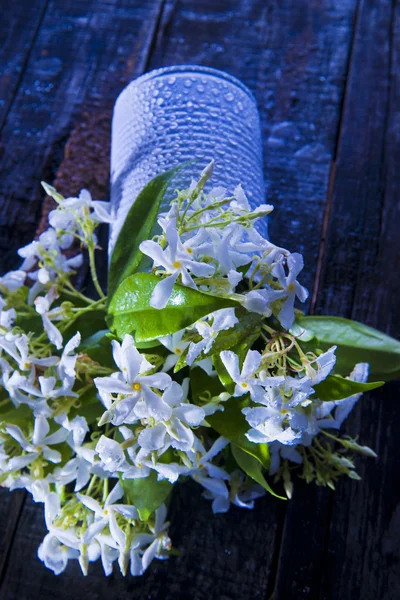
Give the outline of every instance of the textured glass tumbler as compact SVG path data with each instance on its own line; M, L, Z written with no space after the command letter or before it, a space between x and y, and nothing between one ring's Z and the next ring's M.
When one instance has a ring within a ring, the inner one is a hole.
M188 65L169 67L152 71L134 80L122 92L115 103L112 126L111 171L111 201L118 216L112 227L109 248L111 253L120 229L132 204L143 187L156 175L185 161L196 159L188 175L188 169L183 169L173 181L174 189L188 187L192 177L198 177L202 169L214 158L215 164L212 185L227 187L230 193L241 182L253 208L265 201L260 121L255 99L247 87L235 78L221 71L205 67ZM266 223L262 232L266 234Z

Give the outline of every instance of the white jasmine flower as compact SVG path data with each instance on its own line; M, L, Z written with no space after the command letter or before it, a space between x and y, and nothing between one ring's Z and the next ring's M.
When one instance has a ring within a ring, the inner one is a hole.
M154 266L163 267L168 276L160 281L156 286L152 295L150 303L155 308L161 309L166 306L171 295L173 287L179 275L181 277L183 285L194 288L197 288L190 274L200 277L210 277L214 271L214 267L208 264L195 261L190 257L180 241L176 226L175 220L171 219L166 226L165 231L168 245L165 250L156 242L149 240L141 243L139 248L143 253L151 258L154 262Z
M14 325L16 317L16 311L12 308L7 310L3 310L6 305L6 303L0 295L0 327L6 330L10 330Z
M69 437L67 439L68 444L74 449L81 446L86 436L89 431L89 427L86 420L84 416L76 416L71 420L69 420L66 414L62 413L61 415L54 417L54 421L59 424L70 433Z
M76 363L77 359L77 355L72 353L79 345L81 340L81 336L78 331L67 343L62 353L61 358L57 366L57 372L60 379L63 380L65 379L74 380L76 375L75 368Z
M287 460L295 464L303 464L303 457L297 449L297 445L308 446L311 444L312 438L309 434L304 434L296 441L296 445L286 445L276 441L269 444L271 463L269 471L270 476L276 474L279 469L282 460Z
M226 309L223 309L210 314L207 318L212 320L211 324L204 320L197 321L194 326L203 339L197 343L191 342L187 356L187 363L190 367L195 360L202 352L206 354L210 351L213 344L218 335L221 331L233 328L238 321L233 308Z
M167 511L166 507L163 503L155 512L155 522L150 534L145 533L136 535L132 544L130 553L131 569L131 575L134 576L142 575L149 566L154 558L161 559L169 558L167 552L171 547L171 542L167 534L167 530L169 523L165 522Z
M330 402L322 402L321 406L317 410L317 416L320 417L318 424L321 429L328 428L339 429L344 421L346 419L357 402L362 395L362 393L358 393L344 399ZM368 363L357 363L354 368L348 379L356 382L363 383L368 381L369 367ZM329 416L332 411L333 411L333 415Z
M103 401L108 409L100 421L100 425L110 421L116 425L135 422L138 418L134 411L137 403L142 400L156 419L163 407L159 395L154 392L152 388L162 390L166 388L172 380L166 373L156 373L152 375L144 375L154 367L136 349L132 336L126 334L121 345L113 339L112 343L114 360L121 371L109 377L97 377L94 381ZM115 394L119 396L113 400Z
M336 358L335 353L337 346L332 346L329 350L319 356L313 361L306 364L305 369L306 373L310 378L312 385L316 385L326 379L334 367L336 362Z
M41 367L52 366L58 362L58 357L37 358L29 353L28 337L24 334L13 334L9 332L3 336L0 335L0 349L3 349L10 357L14 359L21 371L30 371L33 365L37 365Z
M278 441L284 444L292 444L300 437L301 433L294 430L290 425L286 426L284 423L287 417L286 411L283 415L281 411L278 407L272 406L262 406L264 407L247 408L241 409L252 429L247 432L246 436L251 442L258 443L266 443Z
M272 271L273 276L276 277L282 290L274 290L270 292L270 301L272 302L278 299L285 298L286 299L278 315L278 319L285 329L290 329L294 321L294 304L296 295L301 302L305 302L308 296L308 291L296 281L298 275L304 267L304 263L302 255L298 253L292 253L287 258L287 263L289 274L286 276L284 268L281 263L276 264Z
M205 490L202 495L207 499L212 500L212 510L214 514L222 513L226 513L232 504L241 508L252 509L254 508L254 500L265 495L266 491L259 485L255 484L243 490L244 476L240 471L235 471L231 476L229 483L229 495L227 498L225 494L218 494L209 490Z
M44 459L56 464L61 461L61 454L56 450L50 448L50 446L59 444L66 440L68 433L65 429L61 428L49 436L50 427L47 420L43 415L36 417L31 442L28 441L20 428L16 425L6 425L5 430L11 436L19 443L22 449L26 454L10 459L9 464L9 470L12 471L25 467L42 454Z
M27 275L30 279L36 282L29 292L28 302L32 303L37 294L45 289L46 284L56 279L59 274L71 272L82 264L83 258L81 254L68 258L60 251L72 243L73 239L71 237L68 245L63 243L63 236L60 237L56 231L50 228L40 235L39 239L18 250L18 254L25 260L20 268L23 271L30 271ZM31 270L38 262L42 266L36 271Z
M201 485L209 492L220 499L229 499L229 490L225 482L230 479L229 474L223 469L214 465L211 461L214 458L222 451L229 442L227 439L221 436L216 440L208 451L206 451L200 441L196 437L194 448L195 452L188 453L188 457L193 461L193 467L190 471L191 477Z
M236 186L234 192L234 196L235 200L232 201L230 205L231 209L238 213L243 212L249 212L251 209L246 195L243 189L241 184Z
M272 312L270 305L270 296L268 290L264 289L259 289L257 290L252 290L243 296L242 297L242 305L250 312L254 312L262 315L266 317L271 316Z
M74 544L74 547L71 547L65 543L65 536L63 536L63 542L53 533L48 533L43 540L38 550L38 557L44 562L45 566L53 571L56 576L64 572L70 559L79 559L80 554L79 549L79 543L78 539Z
M176 364L185 349L189 346L189 342L182 341L183 334L187 331L184 329L170 335L159 338L159 342L171 352L171 354L167 356L163 366L162 371L167 372L171 370Z
M39 479L35 478L30 475L25 474L15 479L10 487L10 491L23 488L30 492L34 501L44 503L48 502L50 495L54 493L50 491L50 485L49 487L50 479L49 475L43 479Z
M112 573L113 568L113 564L118 558L120 554L118 546L115 542L112 537L101 533L94 536L91 543L99 545L100 556L105 575L109 577Z
M172 382L164 392L161 399L165 407L162 422L146 428L139 434L138 443L144 450L149 452L163 448L164 450L170 446L185 451L192 448L194 441L194 435L191 428L200 425L206 416L203 409L197 406L184 402L184 393L181 386L177 382ZM145 409L141 415L141 419L151 420L151 417Z
M264 396L264 392L260 379L255 376L260 366L262 357L260 353L253 350L249 350L243 363L242 372L239 368L239 358L233 351L225 351L221 352L220 357L225 367L235 384L234 396L240 396L249 393L254 402L258 402L262 400Z
M227 275L232 272L237 272L238 268L251 263L252 258L245 252L240 251L239 241L242 241L242 237L245 233L244 227L238 224L231 224L223 230L215 229L209 229L208 233L210 240L208 244L203 244L201 248L203 253L214 257L218 264L216 272L220 275Z
M26 276L26 272L22 270L17 270L13 271L10 271L0 278L0 286L4 286L8 291L13 292L20 288L24 285Z
M82 189L78 197L70 197L63 200L60 206L63 212L67 210L72 216L69 227L72 227L74 219L83 219L85 215L83 211L84 207L88 207L94 211L91 213L90 218L97 223L111 223L115 219L110 202L92 200L90 192L86 189ZM54 226L59 225L57 212L60 212L60 207L51 213L50 212L49 220L50 224Z
M56 346L57 349L61 349L63 341L62 335L55 325L52 323L51 318L59 319L62 318L59 309L55 309L55 311L50 311L50 307L52 303L58 296L55 288L54 287L43 297L37 297L35 300L35 307L37 312L41 315L44 328L51 343Z
M122 472L128 469L129 467L123 450L118 442L102 435L99 440L96 446L96 451L100 458L105 469L111 473L120 471Z
M124 493L119 481L107 496L103 506L97 501L89 496L78 493L77 498L90 510L94 513L95 520L88 528L83 537L83 543L89 542L93 537L101 532L108 525L112 537L118 544L123 549L126 545L126 535L118 524L115 513L123 515L126 519L134 520L139 518L136 508L132 505L120 504L116 502L123 497Z

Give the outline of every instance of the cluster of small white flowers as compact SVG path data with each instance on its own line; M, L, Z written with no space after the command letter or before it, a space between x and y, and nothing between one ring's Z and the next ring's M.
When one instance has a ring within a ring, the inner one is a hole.
M246 424L246 444L268 444L271 456L270 474L278 474L286 460L298 465L303 462L302 448L310 448L316 435L326 429L338 429L359 397L321 403L314 388L329 376L335 364L335 346L321 354L305 354L289 331L295 319L294 300L306 301L307 292L296 279L303 267L303 258L265 240L254 227L258 219L270 213L273 207L265 204L252 211L240 185L230 197L222 187L205 193L203 189L212 171L212 162L187 191L179 192L168 213L159 216L162 234L140 244L140 250L153 259L153 272L160 278L149 303L157 311L167 306L176 283L225 300L225 308L209 313L185 328L154 340L154 348L142 349L131 334L125 334L120 341L108 339L115 368L91 358L74 323L82 316L90 321L90 310L106 310L106 300L98 283L92 256L96 246L95 226L113 219L108 203L93 201L86 189L76 198L62 198L51 186L44 187L59 205L49 216L49 229L18 253L25 260L19 270L9 272L0 279L0 484L11 489L26 488L36 502L43 502L48 533L39 549L39 558L57 574L65 570L69 559L77 559L85 575L90 562L100 559L108 576L116 560L123 574L142 575L154 558L167 559L171 546L166 524L167 506L161 500L145 514L128 492L143 481L169 486L182 478L191 478L203 488L203 496L212 501L213 513L226 512L232 504L250 509L265 490L232 463L231 440L211 428L208 419L223 413L226 402L236 398ZM88 250L93 281L101 299L94 302L75 289L70 278L83 261L83 254L65 255L76 243ZM216 392L208 391L196 398L189 373L200 367L206 380ZM239 334L243 312L259 320L257 336ZM366 382L369 365L358 364L350 377L355 381ZM289 496L292 486L285 471L282 478ZM348 474L354 467L342 464ZM238 341L247 347L244 356ZM251 349L256 338L261 345Z
M232 196L227 196L225 188L218 187L205 194L203 188L213 169L213 161L202 173L200 180L195 183L173 203L169 212L159 217L158 222L163 232L158 241L150 240L141 243L140 250L152 259L154 272L162 276L160 283L156 286L151 301L152 306L162 310L167 304L174 285L177 281L188 287L232 296L245 275L249 278L250 288L238 298L246 309L269 317L273 312L283 327L289 330L295 318L294 305L296 297L303 303L308 297L308 291L296 280L303 267L303 260L300 254L290 252L271 243L263 238L254 227L255 222L273 211L273 205L262 204L252 211L242 187L238 185Z

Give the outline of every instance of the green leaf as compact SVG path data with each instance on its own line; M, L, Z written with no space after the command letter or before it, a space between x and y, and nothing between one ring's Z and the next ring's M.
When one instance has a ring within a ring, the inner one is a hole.
M0 413L0 423L12 424L17 425L24 429L26 425L27 425L34 420L31 408L27 404L22 404L17 407L7 404L6 407L6 411Z
M165 480L158 481L156 473L152 470L147 478L131 479L121 479L121 484L128 502L136 507L138 511L141 520L147 521L153 512L161 506L172 490L172 484Z
M235 444L231 444L232 453L238 465L246 474L260 485L271 494L279 499L286 500L286 498L275 493L269 485L263 474L261 465L255 458L251 456L238 446Z
M223 404L224 411L218 411L212 415L208 416L206 419L208 423L213 429L233 443L241 448L245 452L253 457L267 469L270 467L270 458L268 444L256 444L248 440L245 434L250 429L249 425L241 411L245 407L251 405L248 396L238 398L231 398Z
M220 393L225 392L225 388L220 382L218 377L212 377L208 375L199 367L190 368L190 379L192 403L201 405L202 400L207 394L211 398L219 395Z
M136 342L145 342L174 333L192 324L199 319L216 310L237 306L237 303L232 300L203 293L194 289L175 284L170 298L166 307L161 310L153 308L150 304L150 300L155 287L160 282L160 278L146 273L138 273L126 279L119 287L110 303L108 320L110 328L121 338L126 334L134 334Z
M83 340L82 341L79 347L79 353L88 355L90 358L103 366L111 368L115 368L115 363L113 359L110 334L108 329L103 329Z
M43 325L41 316L38 313L30 315L25 314L21 315L17 310L16 317L16 325L21 328L24 332L29 333L33 333L39 336L43 331Z
M88 313L81 314L72 322L67 326L63 333L64 340L68 340L79 331L81 335L81 339L83 340L90 337L100 331L105 329L106 325L106 314L104 310L93 310Z
M219 354L214 354L212 358L213 364L217 372L219 378L221 382L229 393L229 394L233 394L235 388L235 384L225 367L221 359Z
M68 416L70 420L76 416L83 416L87 421L88 425L91 425L97 422L97 421L105 411L104 407L97 395L97 390L94 385L85 392L82 395L79 399L79 406L73 408L69 411Z
M118 236L111 258L108 274L108 297L110 301L119 284L138 270L144 257L139 248L140 243L151 238L153 229L159 212L160 205L171 180L181 167L178 167L167 171L153 178L138 195L127 216Z
M338 317L314 316L302 316L297 319L296 324L314 335L318 340L305 343L300 342L301 346L305 351L312 350L317 347L324 351L333 345L337 345L337 361L334 372L344 375L348 375L356 363L367 362L370 366L370 379L386 381L400 376L400 342L375 329L355 321Z
M315 385L314 388L318 398L323 401L333 401L345 399L353 395L366 392L375 389L384 385L384 381L367 383L362 383L350 380L338 375L329 375L326 379L319 384Z

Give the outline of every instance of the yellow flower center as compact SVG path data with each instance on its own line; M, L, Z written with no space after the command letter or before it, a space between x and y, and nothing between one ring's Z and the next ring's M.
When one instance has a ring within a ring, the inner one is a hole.
M288 291L292 293L295 291L295 286L292 282L288 287Z
M133 388L135 391L139 391L141 388L141 384L139 383L135 383L133 384Z
M191 248L187 248L188 255L189 254L193 254L193 250Z
M181 267L181 263L179 261L175 261L173 264L173 267L177 269L179 269Z
M248 388L248 384L244 382L241 384L242 388L246 389Z

